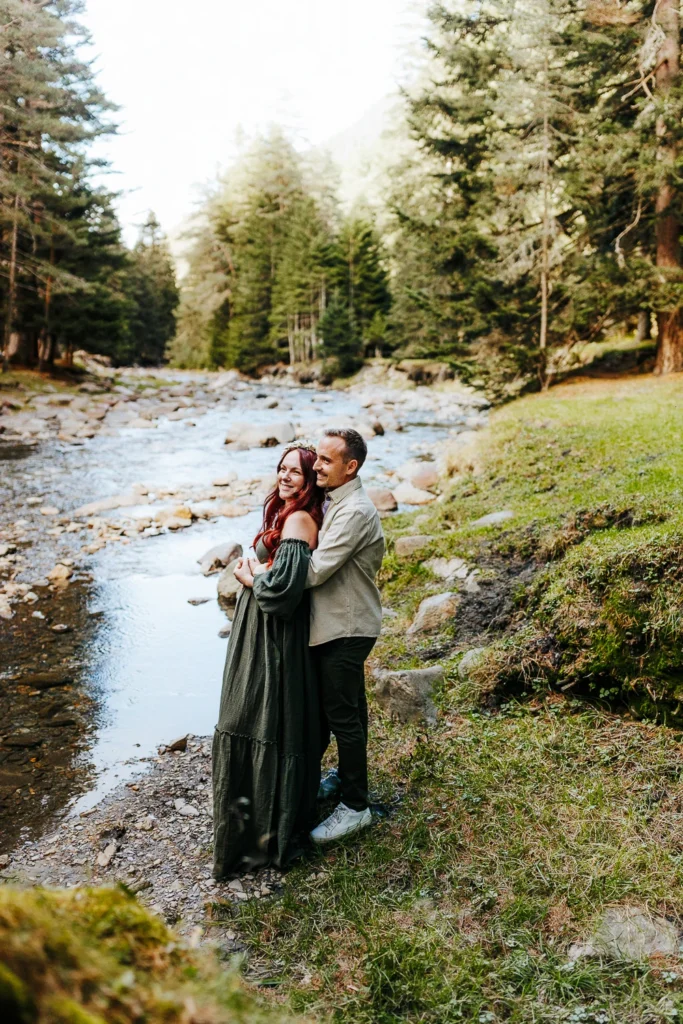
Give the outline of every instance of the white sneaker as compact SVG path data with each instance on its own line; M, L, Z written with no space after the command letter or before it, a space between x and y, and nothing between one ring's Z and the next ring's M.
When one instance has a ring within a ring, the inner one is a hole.
M343 803L339 803L331 815L311 832L311 838L315 844L323 844L340 839L354 832L362 829L370 825L372 821L372 815L369 807L362 811L357 811L348 807Z

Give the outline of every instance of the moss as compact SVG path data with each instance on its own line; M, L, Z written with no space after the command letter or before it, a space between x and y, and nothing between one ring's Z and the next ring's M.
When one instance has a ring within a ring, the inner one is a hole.
M0 962L0 1018L9 1021L14 1021L18 1024L27 1024L34 1019L33 1010L33 1005L27 986L17 977L15 973Z
M211 954L185 949L162 922L122 890L90 889L66 892L20 891L7 887L0 890L0 1017L18 1024L147 1024L261 1024L265 1021L282 1021L281 1013L262 1006L246 993L233 973L226 973Z

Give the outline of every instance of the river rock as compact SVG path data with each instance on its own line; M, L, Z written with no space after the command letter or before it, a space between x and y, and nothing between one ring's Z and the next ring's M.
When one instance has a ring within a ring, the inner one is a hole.
M193 606L200 606L210 601L210 598L205 596L199 597L193 597L188 599L188 603Z
M123 494L115 495L88 503L76 509L72 514L72 518L79 518L95 516L99 515L104 512L135 505L148 503L145 496L139 493Z
M458 665L458 673L461 679L465 680L469 679L472 671L482 660L487 648L483 647L476 647L469 650L464 654Z
M224 502L220 503L216 503L212 513L212 517L219 517L234 518L241 517L248 514L250 510L247 505L236 502L229 503Z
M54 583L58 583L63 584L67 583L73 574L73 568L62 563L57 563L51 571L47 575L48 580Z
M416 487L408 481L404 480L394 488L393 492L397 502L411 505L420 506L428 504L436 500L436 495L428 491Z
M234 470L217 478L212 481L212 486L217 487L228 487L238 479L238 474Z
M392 671L386 670L375 671L375 696L381 707L392 717L401 722L422 722L432 726L436 724L437 711L432 698L434 687L443 680L443 670L440 665L424 669Z
M633 906L610 907L602 914L593 933L585 943L575 944L569 950L570 961L574 961L583 956L607 956L622 960L642 960L655 955L675 957L679 954L680 938L679 930L675 925L659 915L653 914L646 909Z
M442 558L434 558L425 563L428 568L437 576L444 580L454 578L466 578L469 570L464 559L455 557L450 559Z
M236 558L228 564L219 577L217 584L218 599L228 604L234 604L241 589L242 585L234 576L234 571L239 560Z
M243 548L241 544L231 541L213 547L202 556L198 561L201 572L206 576L212 575L224 568L231 562L243 556Z
M225 440L225 444L239 443L249 447L273 447L296 439L296 433L292 423L285 421L281 421L268 424L252 424L244 422L236 422L230 425Z
M45 506L40 508L40 514L47 517L51 517L59 514L59 509L55 506Z
M411 460L398 467L395 473L398 477L411 483L414 487L428 491L438 483L439 479L439 474L436 465L433 463L416 460Z
M108 867L115 855L117 847L115 841L107 845L104 850L100 851L97 856L96 861L97 865L104 868Z
M423 550L431 544L435 538L427 535L416 535L414 536L406 536L397 538L394 545L397 556L401 558L409 557Z
M398 504L394 495L389 489L383 488L368 488L366 493L378 511L390 512L394 511L398 508Z
M408 630L408 634L431 631L452 620L456 612L458 604L458 594L447 592L432 596L422 601L414 621Z
M483 528L500 524L514 518L514 512L507 510L502 510L497 512L491 513L481 517L472 523L472 526L478 528Z
M53 672L43 672L29 673L19 676L16 681L20 682L21 684L37 690L47 690L72 684L74 680L72 676L63 672L55 671Z
M191 510L189 507L181 505L171 509L160 510L156 515L156 520L159 525L169 530L174 531L187 528L191 525L193 519Z
M189 734L187 734L178 738L166 746L166 750L169 752L182 752L186 751Z
M190 817L199 816L200 812L194 805L188 803L184 803L181 807L178 808L178 812L182 815Z
M11 607L9 599L4 595L0 595L0 619L10 620L14 617L14 613Z
M41 745L43 741L43 737L36 733L27 732L25 733L18 733L5 737L3 741L5 746L15 748L33 748Z

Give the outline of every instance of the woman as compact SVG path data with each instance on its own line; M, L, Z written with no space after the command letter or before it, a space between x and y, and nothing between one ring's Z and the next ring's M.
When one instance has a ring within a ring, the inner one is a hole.
M249 559L241 559L234 574L244 587L238 599L224 673L219 719L213 742L214 836L214 875L218 880L240 869L271 862L284 867L301 849L300 841L310 829L315 810L320 771L318 691L309 651L309 599L304 588L312 550L317 546L324 494L316 485L315 448L302 444L288 445L278 465L278 485L265 501L262 527L254 541L257 559L270 567L254 578Z

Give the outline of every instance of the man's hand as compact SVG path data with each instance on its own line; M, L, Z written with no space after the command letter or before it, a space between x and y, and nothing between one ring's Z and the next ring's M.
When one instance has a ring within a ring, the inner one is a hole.
M254 578L250 568L249 561L248 559L240 558L234 570L234 576L242 585L249 588L253 587Z

